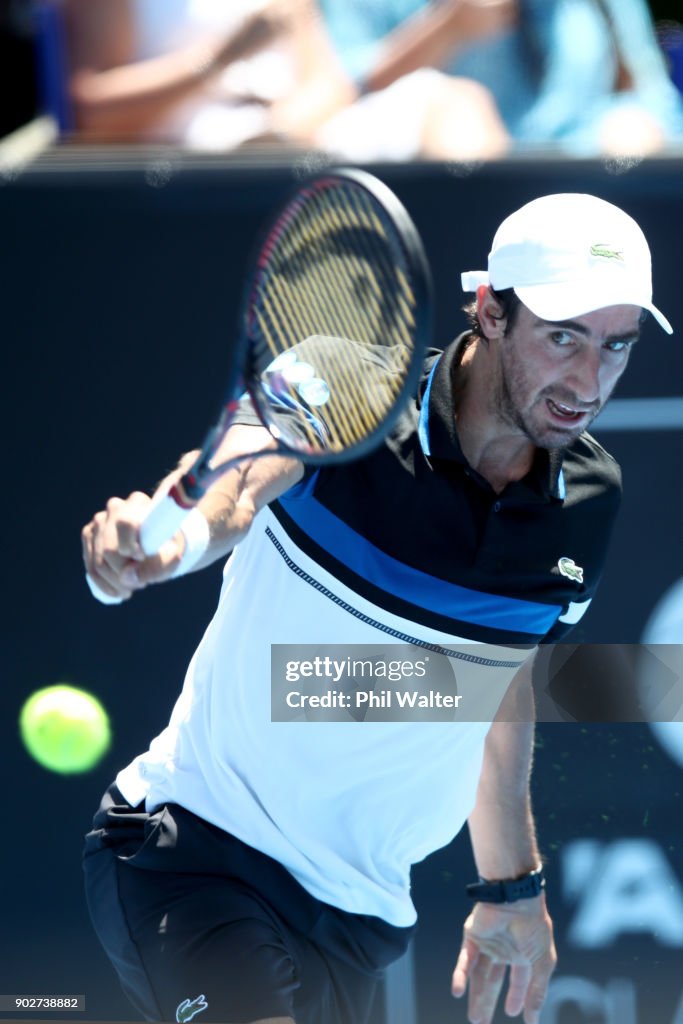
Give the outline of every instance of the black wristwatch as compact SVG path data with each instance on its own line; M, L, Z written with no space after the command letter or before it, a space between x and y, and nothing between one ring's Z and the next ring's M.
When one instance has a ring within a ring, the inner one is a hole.
M525 875L515 879L492 881L480 878L478 882L467 885L466 890L468 897L477 902L498 903L511 903L523 899L536 897L545 889L546 881L542 866L537 869Z

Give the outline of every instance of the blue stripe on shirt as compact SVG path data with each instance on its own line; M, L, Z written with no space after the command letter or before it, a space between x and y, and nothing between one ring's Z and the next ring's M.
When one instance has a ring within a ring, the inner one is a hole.
M562 610L561 606L545 604L468 589L409 566L383 552L333 514L312 496L296 497L285 494L279 500L288 515L311 539L351 571L369 583L395 597L439 615L487 627L528 634L545 635L554 624Z

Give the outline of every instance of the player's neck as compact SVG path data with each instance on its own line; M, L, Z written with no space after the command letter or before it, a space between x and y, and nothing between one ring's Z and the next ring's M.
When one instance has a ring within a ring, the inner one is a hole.
M458 397L456 409L456 427L461 448L470 466L489 482L494 491L500 493L508 484L524 477L531 470L537 448L518 428L504 421L491 401L492 388L486 350L478 339L465 350L458 372Z

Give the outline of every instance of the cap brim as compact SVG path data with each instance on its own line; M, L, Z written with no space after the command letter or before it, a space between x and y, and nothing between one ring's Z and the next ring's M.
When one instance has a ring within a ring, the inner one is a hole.
M669 321L651 301L631 295L625 298L623 292L610 294L604 287L588 288L584 286L573 289L566 283L536 285L514 288L515 292L522 303L541 319L553 322L562 321L612 306L621 305L632 305L649 311L667 334L673 334L673 329Z

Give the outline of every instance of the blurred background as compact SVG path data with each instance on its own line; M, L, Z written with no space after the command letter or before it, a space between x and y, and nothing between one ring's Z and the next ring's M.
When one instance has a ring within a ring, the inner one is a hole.
M165 725L186 665L216 603L219 568L138 595L128 606L104 609L91 599L81 572L79 529L111 495L152 488L183 450L196 445L221 399L219 367L229 367L243 275L255 233L297 182L339 161L366 165L388 183L408 207L425 241L436 284L436 343L445 343L464 327L459 271L483 263L496 224L520 204L547 191L590 191L622 206L640 222L653 249L655 300L678 330L670 339L649 322L618 394L593 431L624 468L624 503L599 596L570 639L578 646L557 671L546 661L538 696L552 692L552 711L538 727L534 795L561 955L542 1024L683 1024L683 862L680 827L683 741L678 721L647 725L628 696L644 662L679 679L683 641L683 567L680 521L683 404L679 253L683 231L683 39L680 5L636 0L288 0L65 0L59 3L0 0L0 208L4 343L9 362L3 405L11 507L6 513L5 671L0 695L5 821L13 826L0 847L0 994L85 994L84 1020L136 1020L90 930L81 889L80 847L101 793L112 778ZM465 1021L464 1007L451 1001L447 986L466 908L463 885L475 875L465 835L414 870L421 924L411 956L394 968L374 1024L432 1024ZM59 681L86 688L105 704L113 726L113 749L93 771L68 777L40 768L22 747L17 724L20 707L32 691Z
M219 3L214 0L2 0L0 7L4 134L26 123L33 115L51 114L63 139L80 142L166 142L201 151L228 152L251 142L304 145L352 160L485 159L541 146L579 155L630 153L639 156L664 150L683 137L680 88L683 81L683 44L677 4L642 0L248 0Z

